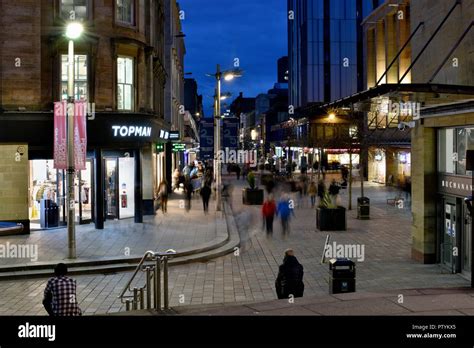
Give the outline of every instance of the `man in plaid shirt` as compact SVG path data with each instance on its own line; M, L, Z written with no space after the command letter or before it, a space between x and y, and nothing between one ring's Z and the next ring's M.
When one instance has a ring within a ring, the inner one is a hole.
M82 313L78 305L76 293L76 281L70 278L66 277L67 271L67 266L60 262L55 268L55 277L50 279L49 280L45 289L43 304L49 315L54 316L80 316Z

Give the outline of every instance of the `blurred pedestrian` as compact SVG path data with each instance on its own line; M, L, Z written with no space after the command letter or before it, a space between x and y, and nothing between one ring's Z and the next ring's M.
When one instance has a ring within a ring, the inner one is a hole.
M200 193L201 197L202 197L204 213L207 215L208 214L209 206L209 202L212 190L211 190L210 186L206 185L203 185L205 186L201 188Z
M268 199L265 202L262 207L262 215L265 222L267 237L270 237L273 233L273 223L277 208L276 209L276 204L272 196L270 195Z
M311 182L308 189L308 193L310 197L311 203L311 207L314 208L316 202L317 188L317 187L314 181L311 181Z
M235 164L235 165L234 169L236 174L237 180L240 180L241 173L241 169L239 164Z
M191 204L192 196L194 189L194 188L190 179L189 176L186 176L184 186L186 202L185 208L187 212L189 212L191 208Z
M163 180L160 184L158 189L158 193L160 198L160 204L163 214L167 213L168 193L168 185L166 180Z
M294 251L291 249L287 249L283 260L283 264L279 266L279 270L277 278L275 282L275 286L278 299L288 299L291 295L295 298L299 297L303 297L304 289L303 277L304 275L304 270L303 266L299 263L297 259L294 255Z
M178 189L179 191L180 179L180 175L181 177L180 170L177 168L176 168L173 174L173 180L172 182L173 186L172 190L173 192Z
M289 235L289 222L292 214L294 216L294 212L291 206L291 204L289 198L287 194L284 194L278 203L277 208L277 215L279 215L281 221L282 229L282 233L285 238L288 233Z
M55 276L48 280L44 293L43 305L50 316L81 316L82 314L81 310L78 305L76 290L77 288L76 281L66 276L68 271L66 266L63 262L56 265L54 270Z

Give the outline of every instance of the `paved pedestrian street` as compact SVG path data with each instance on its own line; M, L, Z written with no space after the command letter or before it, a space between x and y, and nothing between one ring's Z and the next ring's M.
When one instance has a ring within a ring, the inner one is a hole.
M170 267L170 306L203 305L226 303L258 302L276 299L274 284L279 265L283 258L284 250L291 247L304 267L305 296L328 294L328 264L321 264L321 258L327 233L315 230L315 213L308 202L303 202L304 207L296 207L289 236L282 238L279 221L275 220L274 236L268 239L263 230L260 215L260 206L243 206L240 192L244 183L233 181L234 188L231 201L241 240L241 248L237 252L206 262ZM410 259L410 210L387 205L385 200L396 194L391 189L377 185L366 185L366 196L371 197L371 220L356 220L356 210L348 211L348 231L330 233L332 243L364 246L364 260L357 263L357 292L382 292L386 290L455 287L469 286L469 281L459 275L452 275L437 265L423 265ZM124 306L117 297L131 276L131 272L122 272L117 274L76 276L80 306L86 315L112 313L123 311ZM0 315L46 315L41 303L43 290L47 279L0 281ZM196 210L189 215L172 210L161 224L165 224L166 219L184 219L193 241L207 237L200 235L210 232L203 228L195 229L199 222L209 221L198 209L196 198ZM340 198L344 205L347 201L347 193L343 193ZM354 201L359 194L358 189L354 188ZM136 282L143 284L143 275ZM166 246L173 247L171 238ZM122 234L123 230L108 232ZM188 239L181 235L180 241Z
M134 219L114 220L106 221L104 230L96 230L93 224L76 226L77 261L90 261L121 257L140 257L148 250L158 250L162 251L172 248L179 250L193 248L213 241L217 243L226 238L225 233L220 230L223 219L221 214L215 214L215 207L210 214L205 216L202 214L200 201L196 198L189 213L185 213L182 192L176 192L168 204L168 211L166 215L159 211L156 216L145 216L143 224L134 224ZM37 258L23 258L15 257L0 259L0 266L13 266L21 264L29 265L47 262L59 262L67 258L67 228L52 230L32 231L30 235L23 235L0 237L0 244L20 246L24 245L35 246L37 250Z

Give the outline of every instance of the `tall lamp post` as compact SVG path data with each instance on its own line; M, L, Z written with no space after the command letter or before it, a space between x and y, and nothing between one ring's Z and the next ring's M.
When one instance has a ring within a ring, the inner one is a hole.
M208 74L208 76L213 76L216 80L216 86L214 115L215 119L214 126L215 124L215 142L214 146L215 150L214 161L214 174L216 181L216 210L221 212L221 184L222 180L221 175L221 161L217 159L218 152L221 148L221 102L222 98L221 91L221 87L222 77L226 81L230 81L237 77L241 77L243 72L239 69L236 69L224 71L221 71L220 64L217 64L216 74Z
M75 170L74 147L74 91L74 66L75 62L74 47L74 41L80 37L83 31L82 23L72 22L66 26L66 36L69 40L68 45L68 85L67 90L68 94L67 123L67 198L66 202L68 211L67 218L68 240L68 257L72 259L76 258L75 222L75 205L74 184Z

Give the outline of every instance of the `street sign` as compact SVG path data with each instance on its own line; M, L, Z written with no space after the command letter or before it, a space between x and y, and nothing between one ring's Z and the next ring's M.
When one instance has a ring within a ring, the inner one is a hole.
M180 140L181 136L180 138L180 132L178 131L170 131L169 134L169 140L171 141L176 140Z
M186 148L186 145L182 143L174 143L173 146L172 151L175 152L184 152Z

